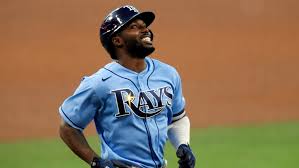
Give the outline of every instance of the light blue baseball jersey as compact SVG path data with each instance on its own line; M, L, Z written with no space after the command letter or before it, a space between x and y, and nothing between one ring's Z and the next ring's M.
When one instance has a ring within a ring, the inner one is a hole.
M71 126L82 131L93 119L95 123L96 128L101 140L101 157L105 159L116 159L126 161L144 168L161 167L164 163L164 146L167 139L167 126L185 115L185 101L182 92L181 80L179 75L175 69L171 66L146 56L146 69L139 73L137 73L124 67L116 62L111 62L94 74L83 79L73 95L66 99L59 108L60 114L67 123Z

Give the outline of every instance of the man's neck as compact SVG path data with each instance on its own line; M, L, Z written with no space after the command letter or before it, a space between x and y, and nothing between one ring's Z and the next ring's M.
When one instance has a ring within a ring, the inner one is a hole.
M146 64L145 59L139 58L123 57L121 59L117 60L118 63L123 66L129 69L138 73L142 72L146 67Z

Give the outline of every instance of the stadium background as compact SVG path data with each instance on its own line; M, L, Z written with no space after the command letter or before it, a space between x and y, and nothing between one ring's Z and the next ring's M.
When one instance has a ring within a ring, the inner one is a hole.
M13 166L18 167L7 158L14 157L13 150L10 156L4 149L13 149L24 154L14 159L22 163L30 145L34 147L49 141L57 143L65 152L61 157L70 156L71 162L80 163L73 160L78 160L58 139L59 116L57 110L61 102L74 91L83 76L91 74L111 60L102 47L98 38L98 27L105 16L110 10L125 4L132 4L142 11L147 10L155 11L156 19L151 27L155 35L156 52L152 56L175 66L180 72L183 82L183 87L187 103L187 111L191 119L194 136L191 143L199 145L196 150L214 153L208 150L215 149L215 145L225 143L220 141L215 144L206 142L211 142L209 138L222 138L231 134L231 138L227 139L227 144L234 148L233 144L240 142L246 144L243 140L270 134L264 141L257 140L252 142L254 146L262 141L261 146L272 144L274 148L283 149L290 159L298 154L299 148L299 31L299 1L293 0L225 0L149 1L144 0L124 1L93 0L89 1L75 0L70 1L64 0L41 1L35 0L22 1L18 0L0 1L1 7L0 26L0 54L1 58L0 65L0 104L1 108L0 127L0 165L6 167ZM205 158L204 152L200 162L207 167L213 167L212 162L206 162L209 158ZM87 135L96 135L92 126L87 129ZM53 158L44 158L44 162L53 162ZM292 159L287 162L292 165L297 161ZM241 140L237 131L238 126L241 130ZM284 137L284 140L278 139L275 143L270 140ZM275 150L276 156L284 155ZM261 152L265 152L264 148L259 148ZM283 142L286 147L279 146ZM25 159L32 165L30 159ZM268 165L267 159L262 159ZM225 146L223 152L228 151ZM253 151L252 155L257 154Z

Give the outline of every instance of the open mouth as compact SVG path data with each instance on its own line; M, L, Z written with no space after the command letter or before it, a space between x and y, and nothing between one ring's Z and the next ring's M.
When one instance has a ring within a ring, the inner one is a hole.
M152 41L150 37L146 36L147 37L144 37L140 40L143 42L147 44L152 44Z

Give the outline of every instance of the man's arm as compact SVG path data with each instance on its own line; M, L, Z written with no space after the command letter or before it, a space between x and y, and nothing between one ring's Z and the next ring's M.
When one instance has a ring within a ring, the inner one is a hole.
M62 119L62 120L59 131L61 139L62 139L73 152L83 160L89 164L90 164L94 157L99 157L92 149L89 145L84 135L81 131L74 128L70 126Z
M177 150L180 145L183 144L189 144L190 138L190 122L188 117L186 116L185 116L181 118L180 119L175 121L168 126L168 136L171 143L174 147Z
M194 168L195 166L196 159L189 145L190 137L190 122L188 117L186 116L185 116L180 119L176 121L173 122L168 128L168 135L169 139L172 144L176 149L176 154L179 159L179 167L182 168Z

